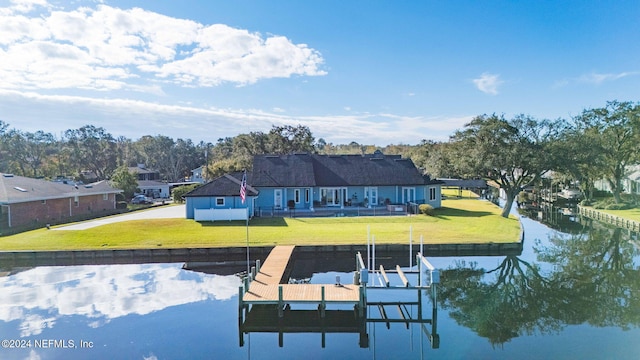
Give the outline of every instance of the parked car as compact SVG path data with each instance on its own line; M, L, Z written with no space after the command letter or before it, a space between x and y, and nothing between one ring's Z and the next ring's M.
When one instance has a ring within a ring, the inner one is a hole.
M132 204L152 204L153 202L153 200L144 195L137 195L133 197L131 201Z

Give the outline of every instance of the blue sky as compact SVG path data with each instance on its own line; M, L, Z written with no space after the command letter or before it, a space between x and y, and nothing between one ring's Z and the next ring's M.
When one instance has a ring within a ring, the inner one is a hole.
M308 125L316 137L334 143L391 144L417 144L423 139L444 140L476 115L498 113L509 117L522 113L539 118L570 118L586 108L601 107L611 100L640 101L640 1L278 1L224 1L200 0L110 1L0 0L0 119L23 131L45 130L59 136L62 131L90 124L103 127L114 135L136 139L146 134L215 142L219 138L254 131L267 131L274 125Z

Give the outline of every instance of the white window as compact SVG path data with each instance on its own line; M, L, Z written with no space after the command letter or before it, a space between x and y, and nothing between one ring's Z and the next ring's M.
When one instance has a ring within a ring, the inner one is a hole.
M436 200L436 188L432 187L430 187L429 190L429 200L432 201Z
M74 196L74 203L75 207L79 207L79 198L78 196Z
M105 193L104 195L103 193L103 200L105 201L109 200L109 195Z
M296 204L299 204L300 202L300 189L294 189L294 199Z
M225 204L225 198L221 197L217 197L216 200L216 206L224 206Z

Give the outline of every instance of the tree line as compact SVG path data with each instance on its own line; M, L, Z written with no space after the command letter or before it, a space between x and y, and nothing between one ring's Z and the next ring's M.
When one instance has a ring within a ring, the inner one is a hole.
M539 120L522 114L509 119L501 115L482 115L476 117L462 129L455 132L447 142L424 141L414 154L413 161L423 166L427 172L437 177L466 178L481 178L491 181L505 191L506 199L502 215L507 217L516 196L526 187L539 184L545 174L552 175L552 181L579 186L588 201L592 200L596 180L605 180L608 184L616 204L623 205L624 178L629 174L630 166L640 164L640 105L632 102L609 101L604 107L587 109L571 119Z
M11 172L21 176L52 178L59 176L69 176L81 179L89 173L98 180L113 178L117 169L143 163L147 168L159 171L163 181L177 182L190 175L192 169L206 164L205 175L209 180L228 172L250 169L253 155L304 152L327 154L363 154L381 150L386 154L398 154L412 159L415 164L433 178L479 178L489 180L502 189L507 197L502 216L508 216L513 200L526 187L538 183L544 175L553 172L554 181L573 183L581 188L588 200L592 197L595 180L605 179L612 191L616 204L622 203L623 181L631 166L640 163L640 105L632 102L609 101L601 108L586 109L571 119L542 120L526 115L518 115L511 118L496 114L477 116L445 141L424 140L418 145L389 145L381 147L356 143L340 144L327 143L324 139L316 140L307 126L273 126L269 132L251 132L218 139L216 143L194 142L189 139L175 139L162 135L152 136L146 135L135 141L122 137L115 137L103 128L90 125L64 131L60 138L42 131L32 133L10 128L8 123L0 120L0 172Z
M143 164L146 168L158 171L162 181L179 182L191 175L191 170L206 165L205 175L209 179L234 171L251 168L253 156L263 154L288 154L298 152L337 154L371 153L380 148L370 145L361 145L355 142L344 145L335 145L322 139L316 140L307 126L273 126L269 132L251 132L231 137L219 138L216 143L204 142L195 143L190 139L176 139L162 135L145 135L136 140L114 136L104 128L90 125L64 131L59 137L43 131L29 132L10 127L9 123L0 120L0 172L35 178L53 179L63 177L86 181L111 179L118 174L118 170ZM391 145L381 149L396 153L407 150L408 146Z

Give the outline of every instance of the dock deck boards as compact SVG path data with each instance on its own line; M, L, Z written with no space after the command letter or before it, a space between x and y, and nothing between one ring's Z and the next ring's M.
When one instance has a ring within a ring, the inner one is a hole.
M248 303L277 303L279 300L279 287L282 287L282 298L283 302L306 302L319 303L322 299L322 287L325 287L325 302L333 302L356 303L360 300L359 286L347 284L338 286L333 284L282 284L284 273L293 252L294 246L276 246L271 252L260 269L255 278L251 283L248 290L243 296L243 302Z
M273 285L280 284L283 280L282 278L294 250L295 246L276 246L270 253L258 272L254 281L262 284Z

